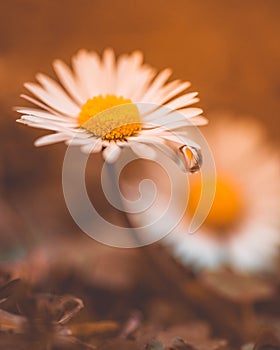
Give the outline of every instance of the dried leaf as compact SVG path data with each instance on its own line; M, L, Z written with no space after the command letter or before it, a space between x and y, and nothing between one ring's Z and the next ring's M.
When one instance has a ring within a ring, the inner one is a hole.
M137 343L137 342L124 339L116 338L116 339L109 341L108 341L100 347L100 350L142 350L141 346Z
M17 287L20 280L21 279L14 279L6 284L0 288L0 304L5 301L6 301L8 297L12 295L14 292L16 287Z
M206 323L202 322L194 322L192 323L185 324L172 327L171 327L164 331L158 333L156 337L158 340L162 342L165 346L170 345L171 340L174 339L179 338L183 339L189 343L189 342L193 342L197 341L201 339L206 339L209 337L210 331L209 327Z
M139 327L141 323L143 317L140 311L135 310L131 315L130 317L124 326L122 331L120 335L121 338L126 338L131 334L135 332Z
M253 350L279 350L280 348L280 339L279 332L278 332L274 329L263 329L258 336L257 340L254 346Z
M228 348L228 342L224 339L213 339L208 340L205 340L201 342L198 342L194 344L192 344L193 348L197 350L227 350Z
M61 296L45 293L47 294L36 294L27 296L20 301L18 305L21 313L29 319L39 319L46 322L55 322L62 325L66 323L76 315L80 311L83 306L82 300L69 295Z
M222 350L227 349L227 341L223 339L213 339L209 338L210 331L208 325L202 322L194 322L178 326L175 326L163 332L161 332L157 335L156 339L163 343L166 348L174 350L193 350Z
M34 346L25 338L21 336L23 335L11 334L1 334L0 341L0 349L11 350L38 350L38 343L36 349L34 344Z
M249 302L253 303L259 301L267 300L275 295L276 289L275 285L269 280L260 277L255 275L244 275L235 273L228 271L224 270L222 271L209 273L205 273L200 276L200 281L206 286L210 288L218 294L227 299L237 302L243 302L241 303Z
M254 343L250 342L251 343L247 343L243 345L242 344L241 350L253 350L254 346Z
M165 349L163 344L159 341L155 339L153 339L145 346L145 350L163 350Z
M99 335L105 336L106 335L114 333L119 330L119 325L117 322L111 321L102 321L100 322L89 322L77 323L69 325L68 327L71 331L74 336L81 337L87 337Z
M192 350L194 349L193 346L192 346L184 341L184 340L180 338L177 338L172 341L172 346L171 344L170 350Z
M25 317L19 315L15 315L9 312L0 309L0 330L4 332L11 332L11 331L15 333L22 333L24 326L26 326L27 321Z

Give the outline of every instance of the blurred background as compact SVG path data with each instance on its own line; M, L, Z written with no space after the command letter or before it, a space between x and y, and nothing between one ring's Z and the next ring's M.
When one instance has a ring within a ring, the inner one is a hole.
M144 52L146 62L160 69L171 67L174 73L172 77L192 81L192 91L199 91L201 101L198 106L204 108L204 115L211 120L215 113L233 113L237 117L247 115L256 119L262 124L275 148L279 149L280 113L279 97L280 93L280 47L279 43L280 23L279 19L280 3L276 0L261 1L219 0L175 0L171 1L87 0L11 0L1 1L0 22L0 109L1 113L0 124L0 211L1 261L7 264L16 264L17 259L21 259L35 242L43 242L42 246L49 247L61 238L72 240L82 245L68 247L64 240L57 254L80 264L80 257L72 258L71 254L82 252L86 244L91 266L98 266L90 277L98 290L130 290L139 284L139 277L149 280L147 276L143 277L142 256L138 250L125 251L102 246L88 238L74 223L65 205L61 185L61 171L65 148L62 144L38 149L33 146L33 141L46 132L20 126L15 123L17 116L12 107L26 104L18 95L25 92L23 82L34 81L36 72L43 72L54 77L51 64L56 57L70 63L71 56L81 48L102 52L105 47L111 47L119 54L139 49ZM48 260L34 256L35 262L41 261L42 271L48 271ZM102 159L96 155L92 172L98 171ZM47 282L45 286L61 292L67 287L54 287L55 283ZM150 294L147 290L142 290L141 295Z

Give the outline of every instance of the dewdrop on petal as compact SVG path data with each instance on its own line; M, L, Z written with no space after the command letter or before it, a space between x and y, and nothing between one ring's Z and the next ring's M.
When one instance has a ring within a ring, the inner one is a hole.
M185 170L191 173L195 173L195 172L199 171L202 164L202 155L201 150L197 147L185 145L184 145L179 148L179 155L182 160L184 167Z

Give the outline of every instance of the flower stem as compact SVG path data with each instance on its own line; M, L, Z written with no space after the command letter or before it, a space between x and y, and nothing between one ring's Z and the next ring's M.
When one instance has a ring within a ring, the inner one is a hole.
M141 248L145 256L149 267L153 267L157 276L159 276L165 286L172 286L173 290L177 290L182 297L186 298L184 283L189 275L187 271L177 264L176 262L163 247L156 243L146 245L142 240L135 228L134 224L126 210L121 198L119 187L119 182L117 176L116 165L105 163L106 170L111 182L112 189L111 190L118 207L121 211L125 226L131 230L131 236L136 246Z

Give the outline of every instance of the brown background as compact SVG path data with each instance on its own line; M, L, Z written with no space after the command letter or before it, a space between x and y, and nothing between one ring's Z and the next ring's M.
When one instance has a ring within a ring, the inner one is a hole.
M2 1L0 16L0 109L1 113L0 126L0 153L2 168L2 188L23 216L27 218L29 226L50 232L57 231L64 219L72 223L65 207L61 191L61 167L65 147L60 145L39 149L32 148L32 141L44 132L26 128L15 123L16 115L11 109L13 105L25 104L17 96L25 90L22 86L24 81L32 81L37 70L53 75L51 63L54 58L61 58L69 62L70 56L80 48L93 49L100 52L107 46L113 47L118 54L140 48L145 54L146 61L160 69L169 66L174 69L174 76L191 81L193 91L199 91L201 99L200 105L204 108L206 116L219 111L233 112L239 115L250 114L261 120L276 142L279 134L280 56L279 34L280 30L280 2L276 0L265 1L261 0L200 0L196 1L182 0L152 0L148 1L110 0L57 0L12 0Z

